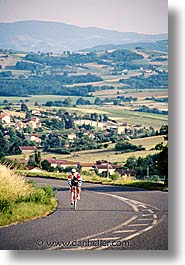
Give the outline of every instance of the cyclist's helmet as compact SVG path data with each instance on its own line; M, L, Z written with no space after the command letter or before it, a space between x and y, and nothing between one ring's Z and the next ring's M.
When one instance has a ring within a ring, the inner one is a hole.
M74 167L71 171L72 173L76 173L76 169Z

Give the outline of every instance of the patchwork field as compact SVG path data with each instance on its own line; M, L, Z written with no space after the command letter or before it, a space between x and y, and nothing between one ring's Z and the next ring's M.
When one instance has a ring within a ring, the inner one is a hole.
M136 145L143 145L146 149L145 151L141 151L126 153L117 152L113 150L114 146L114 144L110 144L108 148L104 149L100 149L92 150L85 151L75 152L69 155L63 155L43 152L42 154L42 158L48 158L65 159L70 161L81 162L95 162L98 160L108 160L112 162L116 162L123 163L127 160L128 157L135 156L136 158L140 157L144 157L148 155L151 155L156 153L156 151L150 149L154 149L155 145L163 141L164 140L163 136L156 136L152 137L149 137L140 139L136 139L129 141L132 143ZM9 156L12 158L20 158L24 159L25 157L29 157L30 154L23 154L19 155Z

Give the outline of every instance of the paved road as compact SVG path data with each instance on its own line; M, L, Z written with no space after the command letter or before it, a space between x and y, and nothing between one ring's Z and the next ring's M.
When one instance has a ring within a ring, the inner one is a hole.
M52 214L46 217L16 225L12 225L4 228L0 228L0 249L47 249L52 250L56 249L71 250L75 251L93 249L100 250L117 249L128 250L133 249L144 250L142 249L164 250L168 250L168 212L167 208L168 204L168 193L157 191L150 191L138 188L115 186L105 186L96 184L84 183L81 198L77 206L77 211L72 210L69 200L69 192L65 181L53 179L33 178L42 185L49 184L53 186L58 191L56 197L59 203L56 211Z

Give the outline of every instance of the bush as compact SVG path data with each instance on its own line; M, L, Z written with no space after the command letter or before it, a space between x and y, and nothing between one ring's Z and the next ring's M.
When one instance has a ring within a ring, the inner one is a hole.
M47 187L37 188L29 195L27 196L19 196L16 201L16 203L25 202L32 202L44 204L48 204L50 203L50 199L55 195L52 187L50 186L45 186Z
M12 211L12 202L11 201L6 199L2 199L1 201L0 199L0 212L5 213L11 213Z
M51 198L55 195L52 187L50 186L45 186L46 187L43 187L44 192L45 190L45 194L49 197L47 198Z
M109 177L113 180L118 180L120 176L118 175L120 174L114 174Z

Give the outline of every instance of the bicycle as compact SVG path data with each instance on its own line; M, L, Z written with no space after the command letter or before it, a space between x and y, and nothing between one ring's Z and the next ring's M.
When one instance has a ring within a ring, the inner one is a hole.
M76 210L77 206L77 199L78 195L77 190L77 185L73 186L71 186L72 192L71 190L72 194L73 202L74 210Z

